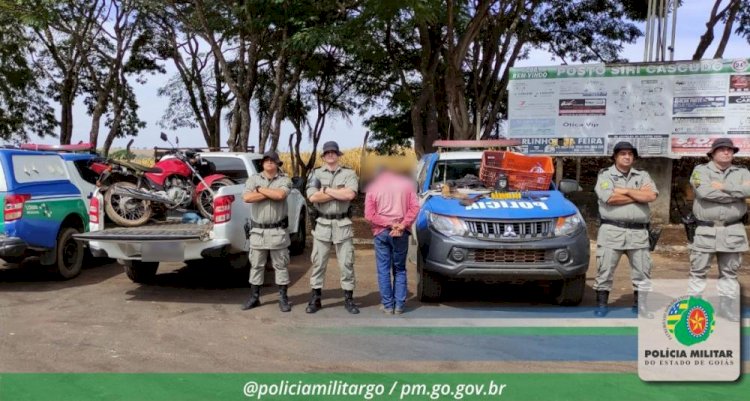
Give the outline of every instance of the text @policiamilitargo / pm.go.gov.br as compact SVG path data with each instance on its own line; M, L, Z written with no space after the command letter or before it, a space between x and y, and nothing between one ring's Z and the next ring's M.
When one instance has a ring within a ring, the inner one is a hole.
M350 397L351 400L438 400L443 399L460 400L465 397L478 396L495 396L499 398L507 391L508 385L491 380L485 383L470 383L465 384L457 383L407 383L394 380L387 383L374 383L348 382L344 380L312 381L308 382L301 380L293 381L282 380L263 384L254 380L246 382L243 388L243 393L246 397L256 399L282 399L286 400L298 398L303 401L306 397L315 396Z

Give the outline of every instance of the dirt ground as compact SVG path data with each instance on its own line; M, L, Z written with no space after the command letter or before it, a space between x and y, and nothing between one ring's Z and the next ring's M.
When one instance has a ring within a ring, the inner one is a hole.
M628 308L632 299L628 268L623 260L616 273L612 318L592 320L594 263L589 270L585 300L580 307L558 307L548 303L541 289L531 286L469 285L455 288L449 298L440 304L424 305L415 300L415 265L408 265L409 295L406 314L391 317L380 313L373 251L369 246L359 246L356 255L357 288L355 297L363 312L355 317L344 311L335 258L330 263L324 295L324 309L313 316L303 312L309 292L309 254L293 258L290 266L292 313L279 313L272 273L267 272L261 307L244 312L239 309L248 294L245 273L205 264L161 264L155 284L143 285L130 282L116 263L87 266L80 276L70 281L55 281L34 262L0 267L0 372L201 372L292 371L297 372L340 371L387 372L401 371L430 372L466 371L539 372L635 372L636 362L626 357L591 361L549 360L537 355L517 356L500 344L490 345L493 337L423 337L407 333L386 338L366 333L373 328L426 327L456 327L466 329L496 326L543 326L561 323L582 326L636 326ZM653 278L686 278L688 269L687 254L655 253ZM520 339L523 348L548 346L531 337ZM741 285L750 285L747 257L741 274ZM611 336L600 340L603 354L613 345ZM742 304L750 303L746 293ZM382 350L379 344L391 344ZM519 348L509 343L503 346Z

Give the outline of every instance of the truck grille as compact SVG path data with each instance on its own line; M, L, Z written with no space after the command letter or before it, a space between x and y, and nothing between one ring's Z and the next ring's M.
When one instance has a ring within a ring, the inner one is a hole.
M554 236L554 220L524 221L493 221L467 220L466 223L468 227L469 236L479 239L488 239L508 241L531 240L548 238Z
M468 253L468 259L473 262L478 263L545 263L545 250L513 249L470 249Z

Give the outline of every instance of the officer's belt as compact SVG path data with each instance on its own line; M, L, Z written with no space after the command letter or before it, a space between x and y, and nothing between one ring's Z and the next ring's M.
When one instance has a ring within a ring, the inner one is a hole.
M622 228L629 229L647 229L649 225L648 223L640 223L624 222L611 220L601 219L601 224L607 224Z
M275 228L287 228L288 226L288 218L285 218L280 221L275 223L264 224L255 222L256 221L251 221L251 224L252 228L270 229Z
M347 218L349 217L347 213L331 214L319 213L318 216L320 218L335 220Z
M699 220L695 220L697 226L712 227L725 227L737 224L742 222L742 218L734 221L729 222L717 221L705 221Z

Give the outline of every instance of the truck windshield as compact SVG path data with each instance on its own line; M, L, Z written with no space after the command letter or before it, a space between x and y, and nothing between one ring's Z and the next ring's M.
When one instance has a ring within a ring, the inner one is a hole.
M437 183L442 183L444 179L447 180L458 180L470 175L479 176L481 160L475 159L456 159L454 160L440 160L436 165L432 175L431 183L431 187Z

